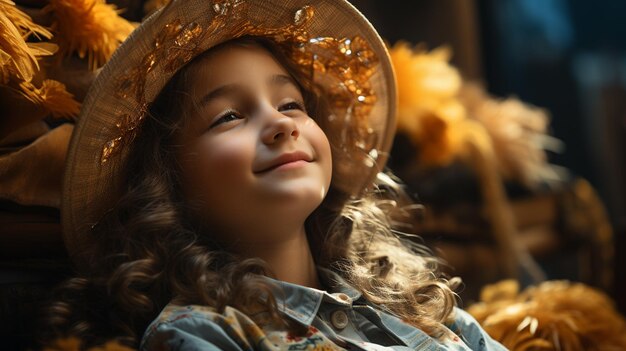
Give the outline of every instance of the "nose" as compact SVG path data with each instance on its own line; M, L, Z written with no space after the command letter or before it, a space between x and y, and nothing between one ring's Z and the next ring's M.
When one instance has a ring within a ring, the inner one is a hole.
M297 123L291 118L275 110L274 109L269 117L261 136L263 142L268 145L283 141L289 138L292 138L296 141L300 134Z

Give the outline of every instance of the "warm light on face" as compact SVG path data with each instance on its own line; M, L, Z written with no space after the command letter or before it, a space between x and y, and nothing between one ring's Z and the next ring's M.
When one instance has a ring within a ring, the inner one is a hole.
M237 234L237 240L249 241L262 240L254 236L254 230L265 223L297 219L303 222L325 197L331 181L332 168L331 152L327 137L313 119L309 117L304 106L302 93L293 79L271 54L262 48L227 45L212 52L205 58L195 64L190 96L195 102L191 119L181 131L179 156L183 175L183 187L188 201L196 207L196 213L220 233Z

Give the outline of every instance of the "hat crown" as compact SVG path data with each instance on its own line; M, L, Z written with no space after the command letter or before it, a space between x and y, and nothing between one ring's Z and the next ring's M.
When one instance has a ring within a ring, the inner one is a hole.
M150 104L174 74L197 55L225 41L246 35L267 37L279 43L299 67L308 72L313 80L324 88L331 104L332 115L327 117L329 126L325 131L334 148L333 185L349 194L357 194L372 181L384 164L393 137L396 100L395 81L386 47L371 25L354 7L344 0L305 1L301 0L276 1L260 0L174 0L142 23L118 49L94 82L85 100L70 146L67 161L62 208L65 240L71 255L77 254L88 232L106 211L113 207L123 182L121 176L129 146L140 130Z

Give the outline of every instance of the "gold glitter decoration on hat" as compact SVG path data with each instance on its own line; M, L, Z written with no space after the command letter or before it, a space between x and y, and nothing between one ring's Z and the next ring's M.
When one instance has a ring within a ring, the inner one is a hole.
M159 65L164 73L174 73L203 51L198 43L207 37L228 31L230 39L246 35L270 38L277 42L303 71L308 76L316 80L324 80L328 87L326 92L334 112L339 115L336 121L345 121L349 128L343 137L348 139L342 146L368 150L372 148L376 140L374 133L368 126L367 119L377 99L369 81L375 70L378 59L365 40L358 36L352 38L310 37L306 29L315 15L314 6L305 6L295 11L291 22L282 27L270 28L251 23L244 15L246 2L242 0L218 0L211 7L215 15L206 28L195 22L184 25L177 19L167 24L158 34L152 45L153 49L144 56L140 66L130 69L118 79L117 97L123 99L132 99L143 108L133 116L126 114L119 116L116 126L119 130L119 135L105 143L102 150L101 165L135 139L150 102L146 100L144 95L148 75Z
M151 14L120 46L98 74L83 102L68 151L63 187L62 216L64 239L73 260L80 264L86 259L83 249L90 245L92 228L126 191L124 175L129 151L145 124L152 103L175 73L198 55L232 39L244 36L256 36L272 40L314 84L316 90L322 93L330 108L327 116L314 116L328 137L333 155L332 186L347 196L356 196L372 186L387 160L394 134L397 98L395 77L387 48L375 29L359 11L346 0L170 0L167 5Z

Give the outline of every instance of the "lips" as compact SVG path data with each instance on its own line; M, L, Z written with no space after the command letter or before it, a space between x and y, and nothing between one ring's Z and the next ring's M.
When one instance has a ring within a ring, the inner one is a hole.
M311 162L313 158L304 152L299 151L291 153L285 153L261 166L259 170L255 171L255 173L263 173L271 171L283 165L299 161Z

